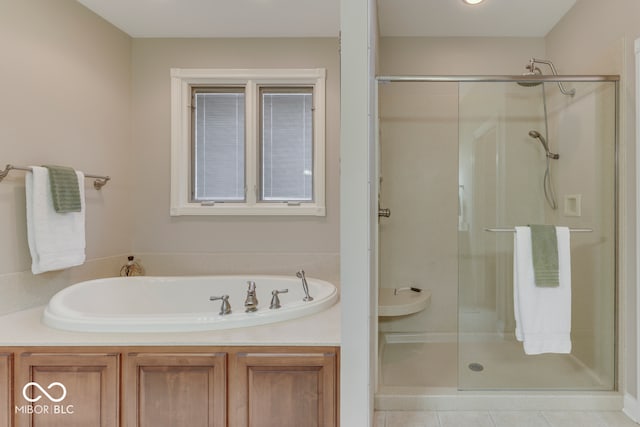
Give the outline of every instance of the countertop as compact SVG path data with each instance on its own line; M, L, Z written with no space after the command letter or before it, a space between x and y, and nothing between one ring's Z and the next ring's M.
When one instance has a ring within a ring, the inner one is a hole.
M41 321L44 306L38 307L0 316L0 346L143 346L147 345L178 346L227 346L231 345L244 346L340 346L340 301L323 312L291 320L265 325L223 330L190 332L118 333L88 333L64 331L46 326Z

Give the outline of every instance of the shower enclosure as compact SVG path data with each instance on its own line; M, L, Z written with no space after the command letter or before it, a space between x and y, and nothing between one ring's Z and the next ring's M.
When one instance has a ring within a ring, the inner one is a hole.
M423 310L411 315L379 318L379 395L453 393L463 390L520 391L611 391L616 389L616 201L617 76L535 76L427 77L380 77L378 85L380 205L392 214L379 220L379 286L383 288L410 286L432 291L431 303ZM514 226L549 223L571 228L571 329L572 353L527 355L514 335L513 270Z

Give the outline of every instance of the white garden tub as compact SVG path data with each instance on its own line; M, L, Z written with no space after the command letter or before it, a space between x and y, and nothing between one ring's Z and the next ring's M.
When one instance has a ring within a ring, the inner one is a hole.
M136 277L117 277L80 282L62 290L52 297L44 311L43 324L60 329L85 332L166 332L216 330L260 325L293 319L323 311L333 305L338 299L337 288L329 282L308 278L309 292L314 301L303 301L304 294L301 280L294 276L241 275L235 276ZM255 281L258 301L258 311L245 314L244 305L249 281ZM210 296L228 295L232 310L230 314L220 315L221 301L210 301ZM281 309L269 309L273 291L287 289L287 293L280 294Z

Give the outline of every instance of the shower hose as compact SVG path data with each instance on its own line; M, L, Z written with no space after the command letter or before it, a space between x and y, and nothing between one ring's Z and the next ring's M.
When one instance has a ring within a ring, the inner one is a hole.
M543 180L543 187L545 198L549 205L553 210L557 210L557 204L552 184L551 175L550 164L550 160L549 151L546 154L546 169ZM543 104L544 111L545 131L545 136L547 143L550 146L548 131L547 106L545 88L544 82L541 86L542 90Z

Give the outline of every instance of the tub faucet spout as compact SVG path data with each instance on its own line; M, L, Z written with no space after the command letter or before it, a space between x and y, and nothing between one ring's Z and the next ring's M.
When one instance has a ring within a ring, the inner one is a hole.
M247 281L248 286L247 295L244 304L245 312L254 312L258 310L257 305L258 307L258 300L256 296L256 285L254 281Z
M296 276L302 280L302 284L305 295L305 296L302 301L313 301L313 297L310 296L309 293L308 283L307 282L304 270L301 270L296 273Z

